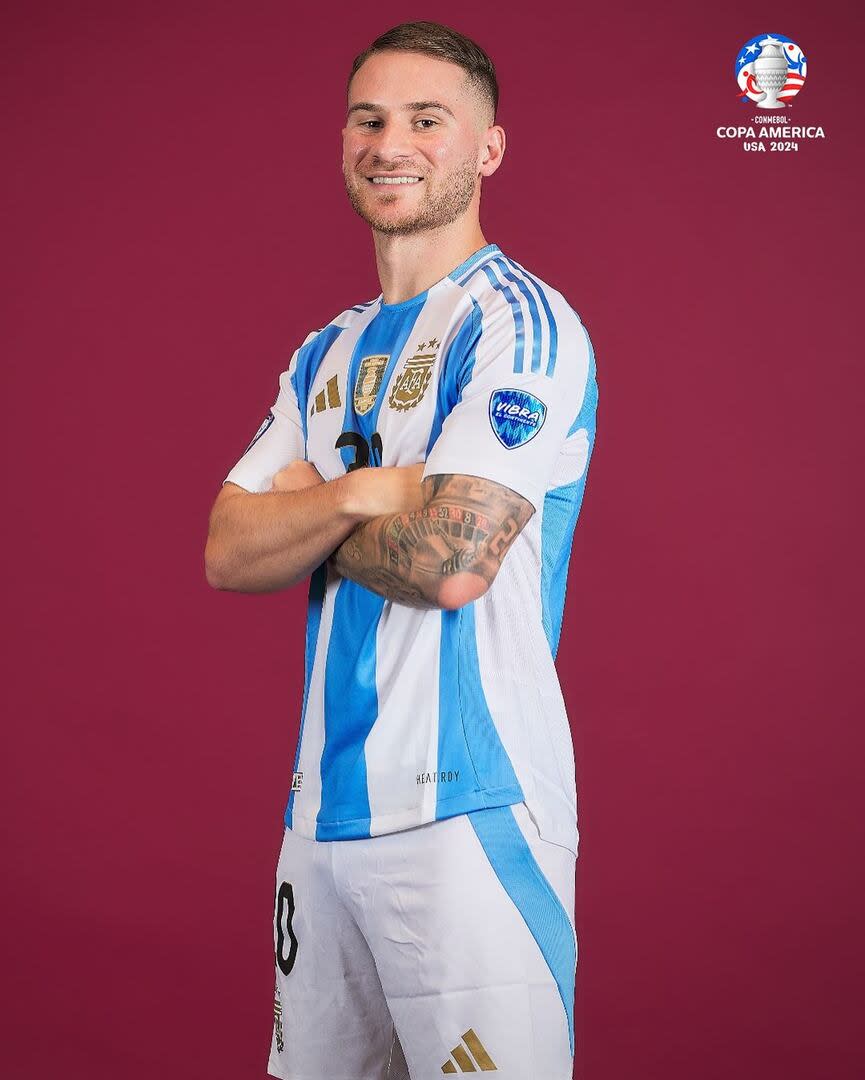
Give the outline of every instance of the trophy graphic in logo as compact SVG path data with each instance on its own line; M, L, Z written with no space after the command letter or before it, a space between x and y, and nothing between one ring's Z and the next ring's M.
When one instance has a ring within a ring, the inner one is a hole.
M372 409L376 401L383 379L389 358L389 354L381 354L364 357L361 362L355 384L354 393L354 406L357 414L364 415Z
M787 76L787 64L779 46L768 42L762 48L761 53L754 62L753 69L754 77L759 89L765 92L765 97L758 103L758 107L765 109L776 109L785 107L783 103L778 101L778 94L786 84Z
M741 101L755 103L760 109L775 110L786 108L805 83L806 60L799 45L783 35L770 35L759 35L744 44L737 57L736 64L736 76Z

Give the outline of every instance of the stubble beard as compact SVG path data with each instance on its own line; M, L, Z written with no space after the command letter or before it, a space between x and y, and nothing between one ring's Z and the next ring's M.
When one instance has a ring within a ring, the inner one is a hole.
M464 214L472 202L478 181L476 162L468 159L452 171L445 182L431 193L425 192L418 208L399 218L388 216L385 212L379 213L362 200L358 189L344 170L343 174L346 191L353 208L373 229L387 235L408 235L448 225ZM368 183L365 179L361 179L360 184ZM401 197L395 194L393 198Z

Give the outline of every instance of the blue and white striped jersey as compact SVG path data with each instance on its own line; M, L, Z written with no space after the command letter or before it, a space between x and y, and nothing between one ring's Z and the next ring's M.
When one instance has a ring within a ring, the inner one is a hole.
M310 585L300 733L284 823L306 837L324 840L374 836L485 807L525 801L543 837L577 852L573 745L555 667L572 539L594 442L597 389L593 348L577 314L560 293L489 244L423 293L401 303L386 305L381 298L350 308L307 337L279 379L278 397L256 436L226 479L252 492L269 491L273 475L290 461L306 457L328 481L354 465L401 466L426 461L424 476L440 473L470 474L503 484L528 499L537 510L511 547L493 584L482 598L457 610L421 610L390 601L322 566L313 573Z

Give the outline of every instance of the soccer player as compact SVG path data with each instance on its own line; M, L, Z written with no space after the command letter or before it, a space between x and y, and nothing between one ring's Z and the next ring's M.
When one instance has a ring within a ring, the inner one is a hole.
M269 1074L289 1080L415 1080L489 1070L517 1080L565 1080L573 1075L575 966L574 883L577 835L573 747L554 662L559 640L571 543L594 441L597 388L592 347L582 323L563 295L485 239L479 223L480 185L502 165L506 133L495 123L498 89L493 63L475 42L435 22L411 22L392 28L357 57L351 70L343 145L343 178L352 206L371 227L382 293L348 308L306 337L279 378L278 395L252 442L226 478L212 510L206 552L207 578L215 588L252 592L282 590L310 576L301 725L277 869L274 935L277 986Z

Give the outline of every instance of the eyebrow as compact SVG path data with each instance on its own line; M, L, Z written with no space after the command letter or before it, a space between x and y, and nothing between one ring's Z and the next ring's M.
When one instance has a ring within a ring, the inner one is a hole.
M446 113L455 119L454 113L443 103L435 101L420 101L406 103L401 107L404 112L414 112L432 109L437 109ZM369 102L360 102L351 106L348 111L347 116L350 116L353 112L358 111L381 112L386 111L383 106Z

